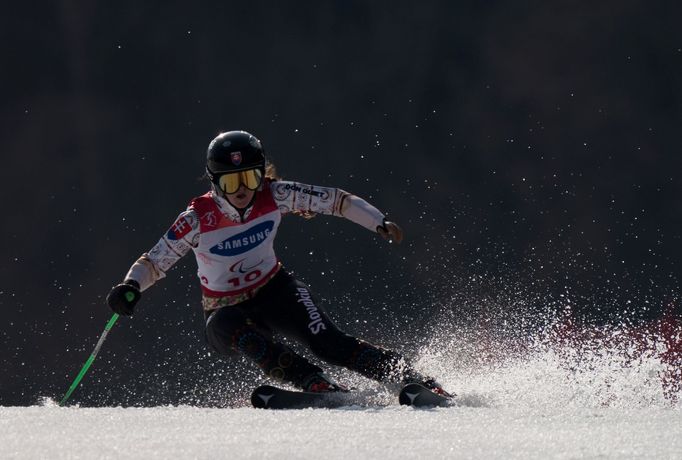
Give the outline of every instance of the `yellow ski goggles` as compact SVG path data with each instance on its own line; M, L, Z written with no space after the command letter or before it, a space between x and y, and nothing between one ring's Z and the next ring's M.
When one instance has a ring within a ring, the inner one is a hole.
M222 191L227 194L231 194L236 193L242 183L248 190L255 190L260 187L262 180L262 170L258 168L238 172L221 174L218 178L217 184Z

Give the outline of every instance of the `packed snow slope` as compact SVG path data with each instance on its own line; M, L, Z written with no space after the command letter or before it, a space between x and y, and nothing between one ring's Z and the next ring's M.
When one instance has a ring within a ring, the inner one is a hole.
M108 408L10 407L0 408L0 438L1 456L6 459L69 458L97 459L118 458L155 459L323 458L331 459L366 458L406 459L423 458L658 458L679 458L682 447L682 413L676 410L658 409L565 408L559 405L552 408L518 407L467 407L421 410L393 406L384 408L311 409L291 411L269 411L246 408L220 409L184 407L132 408Z
M532 333L505 333L504 327L457 327L444 321L423 344L415 362L419 368L439 378L446 388L459 394L453 407L422 410L397 406L395 394L377 384L338 370L337 377L357 388L347 406L339 409L313 409L278 411L253 409L248 406L248 395L236 391L223 407L168 406L164 407L58 407L51 398L31 407L0 407L0 457L9 459L64 458L214 459L221 458L406 458L657 458L682 458L682 412L680 402L680 346L682 335L677 318L641 327L585 327L576 325L570 316L559 318ZM517 324L509 330L522 330Z

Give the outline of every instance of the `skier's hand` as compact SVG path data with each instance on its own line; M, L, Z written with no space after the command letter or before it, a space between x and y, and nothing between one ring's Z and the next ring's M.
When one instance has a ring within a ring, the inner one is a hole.
M133 280L128 280L123 283L117 285L112 288L106 299L107 303L114 312L119 314L128 316L133 314L135 305L141 299L141 294L138 283Z
M390 242L394 242L398 244L402 242L403 238L403 232L401 228L395 223L384 219L383 225L377 227L377 232L381 236L386 240Z

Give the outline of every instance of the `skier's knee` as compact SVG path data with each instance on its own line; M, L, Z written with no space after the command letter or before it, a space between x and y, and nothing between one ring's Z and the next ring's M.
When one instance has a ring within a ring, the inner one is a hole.
M231 338L232 346L233 350L249 358L260 366L262 363L268 350L268 340L261 334L251 328L243 328L235 332Z
M236 321L227 321L223 316L218 314L221 312L216 312L207 319L205 331L205 337L208 344L214 351L222 355L229 356L235 355L237 351L233 344L233 338L235 331L235 327Z
M255 329L247 326L236 329L230 329L213 326L209 324L206 329L206 338L209 345L217 352L223 355L227 356L244 355L259 364L264 358L268 348L268 339Z
M211 349L219 354L227 356L236 355L235 350L231 347L229 338L225 331L218 328L207 326L205 333L205 339Z

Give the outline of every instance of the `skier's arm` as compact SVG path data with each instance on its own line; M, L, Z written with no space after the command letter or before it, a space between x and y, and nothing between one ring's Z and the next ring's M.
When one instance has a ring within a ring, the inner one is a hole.
M323 187L287 181L276 181L271 183L271 188L276 202L283 213L291 212L318 213L343 217L374 232L378 233L387 240L395 241L399 243L402 239L402 231L395 223L387 221L383 213L362 198L337 188Z
M144 291L160 279L165 277L167 272L178 260L189 252L191 248L196 246L199 235L199 224L195 211L191 208L179 215L175 222L150 251L145 253L132 265L125 278L125 282L132 280L138 283L140 291Z
M113 287L106 298L107 303L114 312L123 315L132 315L136 304L141 299L141 292L150 287L157 281L165 276L165 272L169 269L194 246L198 243L199 233L199 227L195 212L191 208L180 214L169 230L149 252L144 254L132 265L123 282Z

